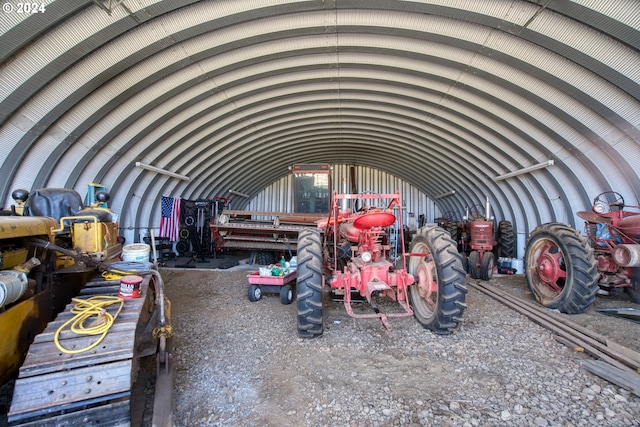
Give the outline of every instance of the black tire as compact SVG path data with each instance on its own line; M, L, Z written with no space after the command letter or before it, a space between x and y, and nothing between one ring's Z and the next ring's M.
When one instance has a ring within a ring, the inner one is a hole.
M461 256L463 268L466 273L468 273L469 265L469 261L468 256L465 252L461 252L460 254Z
M477 251L471 251L468 257L468 272L473 279L479 279L480 277L479 271L480 267L479 265L480 261L479 254Z
M640 290L636 289L636 285L632 285L631 287L625 287L624 289L625 291L629 296L632 302L636 304L640 304Z
M514 258L516 256L515 251L515 234L511 222L503 220L499 222L498 226L498 230L497 234L496 239L497 244L495 254L496 252L496 257Z
M281 287L280 292L280 302L285 305L291 304L293 300L293 290L291 286L291 285L286 284Z
M257 251L256 254L256 264L261 265L270 265L275 263L276 261L276 256L275 252L267 251Z
M180 256L182 256L189 252L190 247L188 242L184 240L179 240L176 244L176 250Z
M491 280L493 276L493 271L495 263L495 258L493 252L485 252L483 255L480 270L480 280Z
M458 224L456 221L450 220L446 220L448 221L444 224L446 225L446 230L450 235L453 240L456 241L458 240L459 228Z
M298 336L302 338L314 338L323 334L322 306L322 247L320 231L316 229L305 229L300 231L297 244L297 302Z
M248 290L248 299L252 302L256 302L260 300L262 296L262 294L260 286L255 284L250 284Z
M179 235L180 239L185 240L189 240L190 236L190 232L188 228L182 227L184 228L180 228L179 233Z
M524 260L524 272L530 289L537 301L544 306L570 314L582 313L590 307L594 300L599 287L597 283L599 276L593 249L585 238L578 231L567 225L559 223L548 223L535 228L527 241Z
M411 244L411 252L430 254L425 257L409 257L409 272L414 275L416 282L409 286L408 292L410 301L416 318L423 327L431 330L438 334L448 334L454 331L462 320L463 313L466 308L465 299L467 289L464 284L465 276L461 257L456 248L456 244L447 232L440 227L428 226L418 230Z

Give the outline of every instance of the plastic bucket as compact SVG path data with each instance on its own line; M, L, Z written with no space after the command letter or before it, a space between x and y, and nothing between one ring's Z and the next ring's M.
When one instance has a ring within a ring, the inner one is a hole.
M515 269L516 270L516 274L523 274L523 260L521 259L515 259L515 258L511 260L511 267Z
M121 278L120 281L120 286L119 297L125 299L136 298L140 298L140 285L144 279L142 277L134 275L129 275Z
M122 250L122 261L137 262L149 262L150 248L149 244L131 244L123 247Z

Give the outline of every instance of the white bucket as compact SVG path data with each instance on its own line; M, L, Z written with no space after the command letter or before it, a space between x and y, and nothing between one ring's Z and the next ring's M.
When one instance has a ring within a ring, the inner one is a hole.
M122 250L122 261L135 262L149 262L150 248L149 244L131 244L123 247Z
M515 269L517 271L514 273L519 274L523 274L523 260L521 259L515 259L515 258L511 260L511 267Z

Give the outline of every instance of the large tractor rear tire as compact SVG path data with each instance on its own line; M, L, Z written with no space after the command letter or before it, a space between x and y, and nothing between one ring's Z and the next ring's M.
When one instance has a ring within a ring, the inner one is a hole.
M500 257L513 258L516 256L515 251L515 236L512 225L510 221L503 220L499 222L498 226L498 230L496 238L497 245L496 250L496 257Z
M276 261L276 255L274 252L268 251L257 251L255 257L256 255L256 264L261 265L270 265L275 263Z
M598 289L598 272L593 250L585 237L581 236L579 232L567 225L559 223L548 223L540 226L533 230L527 242L524 261L524 270L529 287L537 301L544 306L558 310L563 313L574 314L581 313L587 310L593 302Z
M304 229L299 232L297 247L297 302L298 334L299 338L314 338L323 334L322 306L322 245L320 232L316 229Z
M410 301L416 318L423 327L431 330L438 334L448 334L454 331L462 320L462 313L466 309L465 298L468 289L464 286L465 274L461 257L456 248L456 244L445 230L439 227L423 227L417 231L416 235L411 244L411 253L428 254L422 257L411 256L409 260L409 272L414 275L416 282L409 287L408 292Z

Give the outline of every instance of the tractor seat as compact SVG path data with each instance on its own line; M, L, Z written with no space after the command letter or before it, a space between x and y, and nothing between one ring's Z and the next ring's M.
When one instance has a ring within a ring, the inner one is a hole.
M395 223L396 219L395 215L391 213L387 212L383 212L370 212L362 215L355 219L353 223L354 227L360 230L364 230L369 229L375 227L379 227L383 228L388 227Z
M63 217L76 215L82 209L83 205L81 196L74 189L60 188L45 188L36 190L30 193L27 198L25 204L24 216L44 216L53 218L58 221Z
M113 222L112 213L106 210L102 209L84 209L79 211L74 215L79 217L84 216L88 216L95 217L98 222ZM86 221L86 219L81 218L73 220L74 223L82 222Z

